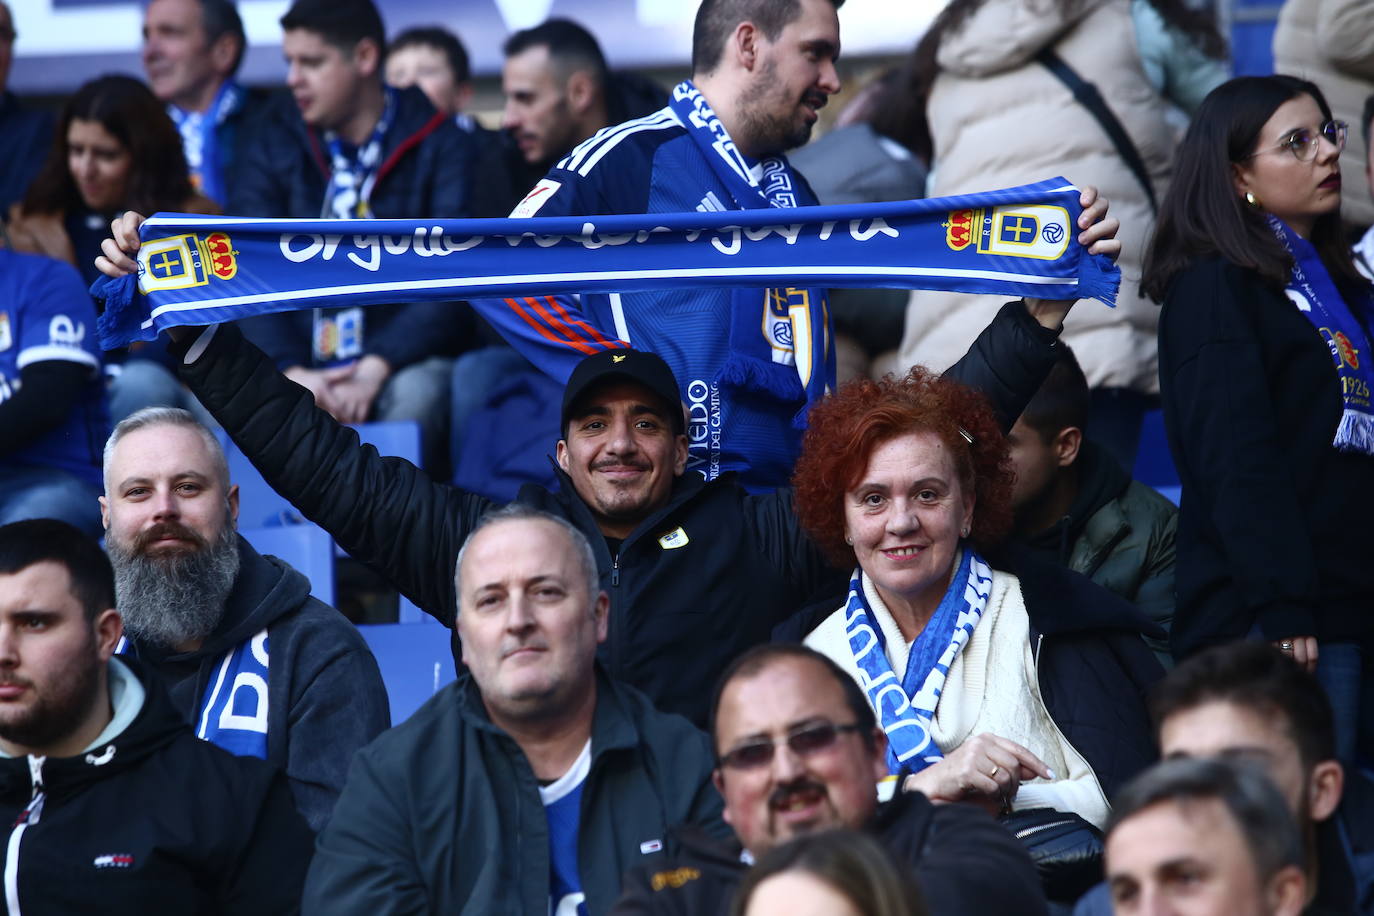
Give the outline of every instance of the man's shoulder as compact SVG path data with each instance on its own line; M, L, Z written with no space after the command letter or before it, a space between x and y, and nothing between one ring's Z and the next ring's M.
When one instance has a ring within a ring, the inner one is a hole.
M584 178L603 174L608 181L623 178L622 169L629 165L639 164L647 171L657 147L684 134L686 130L670 109L665 108L651 114L604 128L579 144L553 167L555 172L569 172Z

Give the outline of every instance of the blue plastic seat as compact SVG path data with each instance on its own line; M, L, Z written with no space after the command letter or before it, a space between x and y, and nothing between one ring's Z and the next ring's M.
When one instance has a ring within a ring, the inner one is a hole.
M304 524L238 529L244 538L260 553L274 555L289 564L308 578L311 584L311 594L320 601L333 606L335 597L334 578L334 553L332 540L326 532L314 525Z
M239 524L245 530L280 528L308 528L318 532L332 545L329 534L303 517L299 511L273 489L222 428L217 428L214 432L224 448L229 468L230 481L238 485L240 495ZM394 421L353 425L363 443L373 444L381 455L404 458L419 466L421 441L419 424L413 421ZM432 620L405 597L398 597L398 620L404 624ZM333 604L333 578L331 565L329 589L330 598L327 603ZM320 595L314 591L315 575L310 575L313 594ZM336 546L330 548L339 555L344 555ZM287 556L277 554L295 565Z
M363 625L358 627L377 660L387 689L393 726L402 722L441 688L455 679L450 631L436 622Z

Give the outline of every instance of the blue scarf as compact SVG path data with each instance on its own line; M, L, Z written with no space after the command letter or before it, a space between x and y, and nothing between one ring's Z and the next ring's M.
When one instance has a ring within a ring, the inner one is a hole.
M1121 274L1108 258L1089 255L1076 241L1079 190L1061 178L1018 188L945 198L861 205L733 212L454 221L358 220L340 221L158 215L143 223L138 275L98 281L92 292L107 303L99 320L100 342L106 349L155 338L160 328L231 321L266 313L307 308L567 293L679 289L686 287L766 288L803 280L819 287L921 288L1055 299L1096 298L1112 305Z
M934 717L950 666L966 645L983 612L992 587L992 571L970 546L964 545L962 559L937 610L912 645L904 676L899 680L887 658L884 632L867 604L862 586L862 571L856 568L852 576L846 610L846 633L863 689L888 739L887 761L891 774L904 775L915 772L943 759L943 754L931 735Z
M177 128L182 140L184 153L193 184L200 193L220 204L225 204L227 195L224 183L223 166L217 129L242 106L245 96L244 90L231 79L222 84L206 112L187 111L169 104L167 110Z
M1360 452L1374 457L1374 410L1371 406L1371 390L1374 386L1374 355L1367 332L1340 293L1313 245L1293 231L1277 217L1269 214L1267 222L1294 259L1286 294L1318 331L1329 347L1336 371L1342 383L1344 410L1332 444L1337 450ZM1374 319L1374 308L1367 295L1362 305L1367 320Z
M726 388L740 388L788 403L814 403L832 388L835 380L835 356L825 289L784 286L763 290L740 288L733 292L731 305L730 352L716 380ZM742 155L705 98L689 80L676 85L668 103L738 210L798 207L795 191L798 181L784 157L767 158L756 166L762 181L756 180L754 166ZM804 404L794 422L802 428L807 408Z
M321 215L326 218L349 219L369 219L373 216L370 207L370 196L377 180L385 138L395 114L397 91L393 88L385 86L385 102L383 112L367 141L361 146L354 148L347 144L332 130L324 135L331 161L330 181L325 193Z
M267 759L269 653L267 629L228 651L217 667L201 701L196 727L197 736L238 756L250 756Z

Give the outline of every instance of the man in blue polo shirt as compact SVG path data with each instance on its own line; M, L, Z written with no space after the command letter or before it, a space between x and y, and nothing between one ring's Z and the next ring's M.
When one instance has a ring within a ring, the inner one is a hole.
M0 249L0 431L0 524L38 517L62 519L93 535L99 536L100 449L108 432L109 422L102 379L100 352L95 341L96 313L79 275L70 265L48 258Z

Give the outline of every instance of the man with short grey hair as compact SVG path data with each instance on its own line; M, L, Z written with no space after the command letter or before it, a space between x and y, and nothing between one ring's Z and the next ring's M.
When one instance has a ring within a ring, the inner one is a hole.
M1141 774L1117 795L1106 838L1106 868L1116 916L1171 912L1202 916L1296 916L1304 910L1306 898L1303 846L1299 828L1281 793L1255 764L1227 760L1179 758L1168 760Z
M720 799L711 783L712 755L706 737L682 717L657 711L642 694L609 678L595 665L597 646L606 639L609 598L600 588L595 558L585 537L568 521L529 506L513 504L482 517L460 551L454 579L458 596L457 628L468 672L436 695L409 719L358 753L333 818L319 839L304 898L305 913L391 912L605 914L620 892L621 875L629 866L658 859L667 826L682 820L724 835Z
M99 498L108 554L114 568L117 602L128 638L127 650L164 678L175 703L200 737L240 755L263 758L285 770L298 808L315 831L325 823L340 792L352 753L390 725L387 697L377 664L356 629L338 612L310 596L308 579L279 559L258 554L237 532L238 488L230 483L225 455L214 435L185 410L149 407L119 422L107 443L104 458L105 495Z

